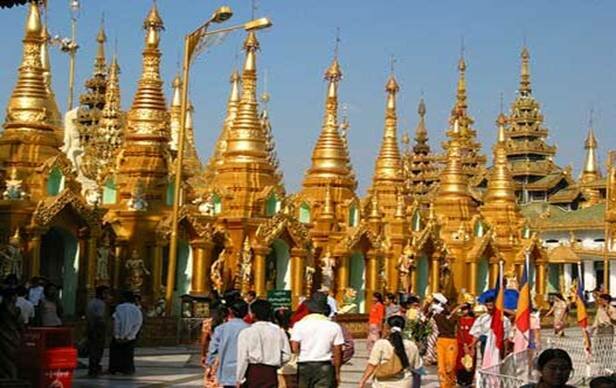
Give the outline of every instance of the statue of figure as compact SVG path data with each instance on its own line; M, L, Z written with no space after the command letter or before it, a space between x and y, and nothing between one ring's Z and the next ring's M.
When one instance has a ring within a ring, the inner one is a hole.
M22 185L23 181L18 179L17 174L17 170L12 167L9 179L6 179L5 184L5 189L2 195L4 200L20 200L25 199L26 195L25 191L23 190Z
M249 291L251 283L252 277L252 250L249 239L247 236L244 241L241 256L240 267L241 283L241 287L242 293Z
M223 249L219 254L217 260L215 260L210 269L210 278L213 284L213 288L221 294L223 292L224 282L224 278L223 274L224 268L224 263L226 259L226 249Z
M440 268L439 281L439 287L446 296L451 299L452 295L451 294L454 290L452 280L450 264L449 260L443 260Z
M21 280L23 269L23 259L21 249L21 239L19 229L17 229L14 235L10 239L8 244L0 248L0 277L4 278L9 275L12 274L16 275Z
M97 187L92 187L94 188L90 188L86 189L84 195L87 203L91 206L97 206L101 204L102 195L100 191Z
M107 284L109 280L109 259L111 255L113 255L108 236L104 236L102 242L102 243L97 249L97 257L96 276L96 280L104 284Z
M160 295L161 295L158 299L156 303L150 311L148 311L147 316L150 317L161 317L165 316L165 311L166 301L165 296L166 290L165 286L161 286L160 289Z
M132 210L139 211L146 211L149 205L145 198L145 188L143 183L140 179L136 183L135 187L130 199L127 202L128 207Z
M150 273L146 267L144 261L141 259L137 250L133 250L130 259L126 260L125 266L129 273L127 280L127 285L129 286L130 290L136 293L139 293L143 284L144 280L144 275L150 275Z
M213 198L212 194L210 194L204 199L202 199L198 206L198 208L199 212L205 215L209 216L213 216L214 214L215 207Z
M400 281L400 285L404 292L410 292L411 284L409 276L414 263L413 256L413 251L409 241L405 247L403 251L398 260L397 264L399 273Z
M357 291L352 288L346 288L344 292L343 297L342 303L338 311L338 314L344 314L357 313L358 307L356 302L357 296Z
M326 253L321 259L320 264L322 276L322 285L331 289L333 288L334 274L334 268L336 264L335 259L331 255L330 251L328 249Z
M315 268L310 266L306 266L305 271L305 276L306 280L305 285L305 295L312 295L313 286L314 280L314 273L316 272Z

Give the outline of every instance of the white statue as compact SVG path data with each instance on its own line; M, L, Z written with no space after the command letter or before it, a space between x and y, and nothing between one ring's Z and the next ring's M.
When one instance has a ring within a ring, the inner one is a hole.
M17 170L12 167L11 172L9 179L6 179L5 184L5 190L2 195L4 200L21 200L26 198L26 194L22 187L23 180L17 179Z
M305 279L306 277L305 288L306 292L304 293L307 295L312 295L312 292L314 280L314 274L316 271L314 267L310 266L306 266L305 271Z
M144 275L150 275L150 273L146 267L144 261L140 257L137 250L133 250L130 258L126 261L125 266L128 271L127 284L132 292L139 293L143 284L144 280Z
M4 278L5 277L12 274L16 275L21 280L23 269L23 257L21 251L21 240L19 232L19 229L17 229L14 236L11 237L8 244L0 248L0 277Z
M242 250L240 266L241 265L240 273L241 275L241 286L242 292L246 292L249 290L252 277L252 250L250 244L249 238L247 236L244 241Z
M80 141L80 136L79 131L75 123L77 116L78 108L74 108L66 113L65 116L64 143L61 149L71 161L76 172L81 175L81 159L84 151Z
M138 211L146 211L149 205L145 198L145 190L143 182L139 179L136 183L135 187L130 199L127 202L128 207L133 210Z
M223 275L224 267L224 263L226 259L226 249L223 249L219 254L217 260L215 260L210 269L210 278L212 282L213 286L219 293L223 293L224 279Z
M102 195L99 189L97 188L86 188L85 191L84 195L87 203L91 206L97 206L101 204Z
M325 255L321 258L320 263L321 270L322 276L322 286L328 287L328 288L332 289L333 285L334 277L334 268L336 264L335 259L331 255L328 249Z
M109 280L109 273L108 269L109 265L109 259L112 254L109 238L105 236L102 241L102 245L97 248L97 259L96 280L106 284Z
M205 215L209 216L213 216L214 214L214 209L215 207L213 198L211 194L210 194L203 200L199 203L198 208L199 212Z

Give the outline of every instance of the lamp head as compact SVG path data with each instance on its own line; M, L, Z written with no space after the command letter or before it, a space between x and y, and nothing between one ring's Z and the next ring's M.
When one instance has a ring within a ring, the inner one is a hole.
M244 29L247 31L254 31L268 28L272 26L272 23L270 19L266 17L262 17L264 18L255 19L248 22L244 24Z
M225 21L231 18L233 14L233 13L230 7L226 6L222 6L216 10L212 16L210 20L215 23L220 23Z

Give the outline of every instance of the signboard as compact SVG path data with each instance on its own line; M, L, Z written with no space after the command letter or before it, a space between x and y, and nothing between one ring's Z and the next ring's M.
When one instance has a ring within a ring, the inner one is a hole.
M292 304L291 291L289 290L268 290L267 296L267 300L271 303L274 309L282 307L286 308L291 309Z

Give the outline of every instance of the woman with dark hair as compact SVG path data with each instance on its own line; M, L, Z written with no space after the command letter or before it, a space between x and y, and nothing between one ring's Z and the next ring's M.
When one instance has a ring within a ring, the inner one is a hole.
M552 315L554 316L553 322L553 326L555 335L560 336L564 336L567 323L567 317L569 309L568 304L565 299L560 293L552 294L552 305L545 317Z
M369 355L368 363L359 384L360 388L366 387L369 379L373 376L372 388L398 388L419 387L421 383L416 372L422 368L423 364L416 345L410 340L403 339L402 334L405 324L405 318L398 316L392 316L387 321L387 326L389 334L386 338L377 340Z
M211 303L211 317L203 319L200 343L201 347L201 362L204 367L207 358L208 350L213 333L215 328L221 324L224 323L228 314L228 308L224 301L224 300L213 299ZM218 364L216 361L212 367L206 369L207 373L204 376L204 388L217 388L219 385L216 375Z
M381 333L384 317L385 319L385 307L383 303L383 299L382 294L378 292L374 292L373 295L372 305L370 309L368 327L367 348L370 353L372 347L377 340L381 337Z
M537 369L541 376L538 382L525 385L520 388L573 388L573 386L566 384L570 377L573 367L572 360L566 351L558 348L552 348L544 351L540 354L537 360Z

